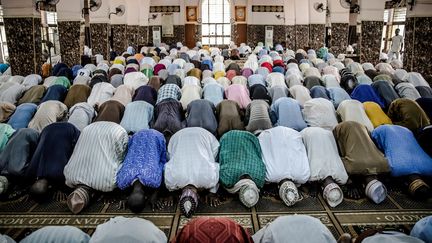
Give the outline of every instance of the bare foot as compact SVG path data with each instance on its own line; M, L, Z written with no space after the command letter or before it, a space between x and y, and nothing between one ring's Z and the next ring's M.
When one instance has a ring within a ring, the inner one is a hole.
M349 183L351 184L346 184L345 188L346 192L345 194L347 198L357 200L361 199L363 196L362 190L359 186L354 184L355 183Z
M125 210L126 208L126 204L127 200L120 200L118 204L116 209L119 210Z
M216 207L220 205L221 205L221 201L219 197L216 193L211 193L209 192L205 197L205 203L212 207Z

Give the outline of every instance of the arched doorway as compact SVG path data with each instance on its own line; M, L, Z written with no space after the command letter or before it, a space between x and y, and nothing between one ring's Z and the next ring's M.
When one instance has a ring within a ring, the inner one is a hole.
M202 37L201 41L203 45L209 45L213 46L220 45L228 45L231 40L231 25L230 21L231 17L231 8L230 4L228 0L203 0L201 6L201 15Z

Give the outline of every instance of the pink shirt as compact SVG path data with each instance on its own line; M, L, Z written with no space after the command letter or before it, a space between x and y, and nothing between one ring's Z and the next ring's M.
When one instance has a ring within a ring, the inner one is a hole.
M251 102L249 95L249 92L245 85L238 84L233 84L231 85L225 89L225 95L228 100L236 101L239 104L240 108L245 109Z

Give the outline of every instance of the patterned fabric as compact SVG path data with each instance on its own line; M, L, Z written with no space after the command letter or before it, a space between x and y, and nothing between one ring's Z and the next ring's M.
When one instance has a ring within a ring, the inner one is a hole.
M158 104L162 101L166 99L171 99L180 100L182 93L181 95L181 90L178 85L174 84L165 84L160 88L158 92L158 96L156 104Z
M243 175L249 175L258 187L261 188L264 186L266 169L261 154L261 149L258 138L251 133L244 131L230 131L222 136L219 143L221 144L219 156L220 164L220 179L221 183L224 187L231 188L240 180Z
M208 83L210 84L206 84L203 89L203 95L204 99L211 101L216 107L223 99L224 97L224 91L223 87L219 84L215 83Z
M66 179L66 185L73 188L80 184L86 185L93 189L105 192L112 191L116 186L116 177L117 171L124 158L127 147L128 139L127 132L120 125L110 122L95 122L83 129L70 159L64 170L64 174Z
M427 154L422 149L411 131L404 127L393 125L382 125L374 130L371 135L374 140L382 151L384 151L386 158L388 159L392 175L398 177L412 174L416 174L430 176L432 175L432 158Z
M165 163L166 163L166 150L165 139L161 133L152 129L144 129L134 134L129 141L128 150L122 165L117 174L117 184L119 188L123 190L132 185L133 182L138 179L144 186L155 188L159 188L162 181L162 175Z
M246 230L241 226L232 220L227 218L205 217L200 217L189 222L185 227L183 227L172 242L173 243L191 242L210 243L226 243L224 242L253 243L252 239Z
M291 98L284 97L277 100L271 107L271 109L274 113L276 115L277 121L276 125L288 127L298 131L300 131L308 126L307 125L304 120L299 103L295 100Z
M149 125L153 118L154 107L150 104L144 101L135 101L127 105L122 119L120 125L125 128L128 133L131 132L135 133L143 129L148 129Z
M270 118L270 110L269 106L267 102L263 100L253 100L248 106L246 112L246 124L247 122L246 130L250 132L255 133L272 127L272 122Z

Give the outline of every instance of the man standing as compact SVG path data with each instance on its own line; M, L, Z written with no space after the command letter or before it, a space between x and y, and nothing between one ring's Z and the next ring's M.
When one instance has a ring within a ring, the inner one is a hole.
M395 55L397 60L399 60L400 51L402 50L403 46L403 37L404 36L400 35L399 36L400 30L398 27L395 31L395 36L392 37L391 42L391 47L389 53L389 61L391 61Z

